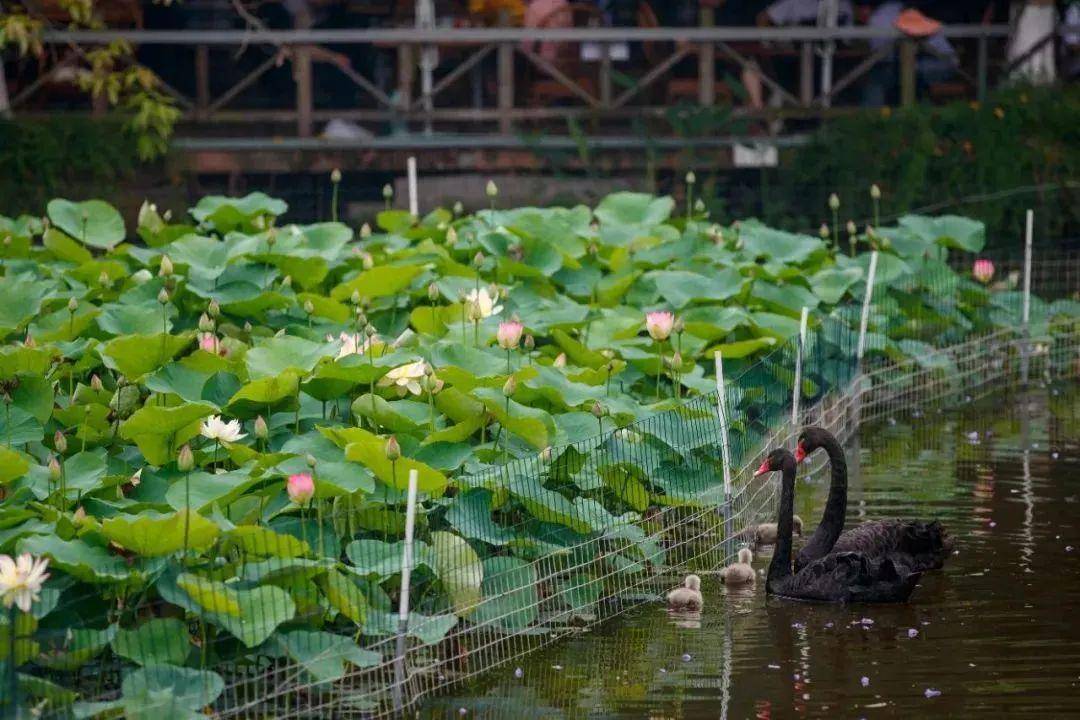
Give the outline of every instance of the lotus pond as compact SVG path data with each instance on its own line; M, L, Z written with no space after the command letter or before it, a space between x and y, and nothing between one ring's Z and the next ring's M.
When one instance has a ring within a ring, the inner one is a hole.
M795 379L788 366L746 374L760 359L789 346L805 307L819 342L819 372L807 374L800 391L810 404L854 366L850 338L857 329L872 250L879 255L867 340L869 360L928 358L931 348L1020 323L1017 278L975 261L985 242L982 224L962 217L903 216L897 225L839 237L798 235L748 221L722 227L697 214L677 212L672 198L618 192L594 207L491 209L469 215L438 209L420 219L390 207L358 231L336 221L300 226L280 223L286 204L256 192L243 198L205 197L181 219L144 205L134 229L105 201L52 200L43 216L0 217L0 392L0 554L47 559L49 577L42 588L19 588L17 573L1 574L0 653L5 695L25 707L86 717L196 717L223 694L221 667L251 661L292 664L316 686L387 659L372 643L396 633L406 480L415 470L420 494L412 613L427 620L409 641L436 647L454 626L489 622L507 632L528 632L540 624L534 560L614 532L633 542L658 508L695 508L715 503L719 468L690 482L676 471L658 473L629 456L593 461L579 441L618 429L650 451L684 457L679 431L651 432L634 423L712 393L715 353L738 384L731 433L744 435L785 409ZM634 542L581 571L588 578L665 569L657 547ZM1036 335L1080 317L1076 299L1033 300L1031 310ZM571 611L585 613L597 596L571 592Z

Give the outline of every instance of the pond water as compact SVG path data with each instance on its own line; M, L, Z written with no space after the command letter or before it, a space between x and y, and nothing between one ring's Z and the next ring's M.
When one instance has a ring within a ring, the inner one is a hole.
M705 578L706 607L698 623L670 616L660 604L639 608L592 631L497 668L480 681L428 700L419 710L419 717L544 718L605 718L976 717L989 713L1010 717L1080 717L1080 509L1080 394L1075 387L1057 386L972 403L953 413L907 411L877 425L864 427L848 452L851 469L848 524L889 516L941 518L959 543L944 570L924 575L909 604L893 606L823 606L766 600L763 577L752 591L728 591L714 578ZM827 491L827 474L797 485L797 512L814 528ZM757 569L768 566L765 553L753 561Z

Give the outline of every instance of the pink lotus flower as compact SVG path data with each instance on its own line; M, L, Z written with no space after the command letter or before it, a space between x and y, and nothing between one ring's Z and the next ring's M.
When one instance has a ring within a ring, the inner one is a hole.
M989 259L977 259L973 266L973 275L975 279L984 284L989 283L993 277L995 270L994 264Z
M654 311L646 314L645 322L648 333L654 340L663 341L669 337L672 331L674 324L674 314L668 311Z
M497 332L497 341L499 346L506 350L517 349L524 329L522 323L515 321L504 322L499 324Z
M297 505L302 505L307 502L313 497L315 490L314 482L312 476L307 473L294 474L289 476L287 482L287 492L290 499Z
M226 348L222 346L220 340L214 333L199 333L198 340L200 349L213 354L217 354L223 357L227 354Z

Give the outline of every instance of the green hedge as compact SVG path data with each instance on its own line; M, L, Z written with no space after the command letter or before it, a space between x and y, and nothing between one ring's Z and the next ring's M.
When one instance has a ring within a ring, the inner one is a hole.
M86 194L99 197L108 194L121 181L132 176L139 165L134 139L124 130L122 119L95 119L67 116L47 119L17 119L0 121L0 165L4 170L0 175L0 214L14 215L33 207L42 207L50 197Z
M892 215L938 204L951 205L932 211L957 212L986 222L990 245L1008 245L1021 236L1026 208L1036 209L1041 241L1080 236L1080 87L1048 88L1014 88L997 93L985 103L963 102L940 106L919 105L903 109L870 111L828 122L815 135L810 144L794 152L777 175L774 189L763 201L764 216L772 223L812 228L831 217L826 207L828 194L836 190L841 196L840 222L853 218L863 223L873 216L868 186L876 182L883 190L882 214ZM965 200L978 195L994 196L978 201ZM1020 190L1043 185L1043 190Z

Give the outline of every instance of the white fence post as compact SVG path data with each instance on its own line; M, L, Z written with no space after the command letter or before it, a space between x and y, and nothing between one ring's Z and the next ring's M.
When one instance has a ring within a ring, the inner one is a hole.
M864 299L861 316L857 348L857 360L860 364L865 351L865 343L868 326L869 315L872 299L878 260L878 251L874 250L871 255L867 278L867 287Z
M1026 386L1029 379L1030 353L1030 307L1031 285L1032 248L1033 236L1033 212L1030 208L1026 214L1023 288L1022 311L1022 331L1023 335L1021 349L1021 379L1022 385Z
M729 426L726 402L726 392L723 371L722 353L717 349L714 354L718 411L720 422L720 438L723 469L724 499L724 545L729 545L728 550L724 554L723 562L727 562L728 555L733 548L730 547L733 526L732 507L732 499L733 493L731 475L731 459L729 441Z
M413 538L415 525L418 473L415 469L410 471L408 481L405 534L402 556L401 589L399 605L399 618L395 657L395 676L393 696L394 709L400 712L403 707L403 691L406 680L405 655L409 618L409 602L411 578L411 571L413 564Z
M808 308L804 305L801 312L800 326L796 349L794 385L793 390L791 420L793 431L797 432L800 422L800 410L803 356L807 330L808 314Z
M408 191L409 197L409 212L415 217L419 218L417 165L415 156L408 156L407 161Z

